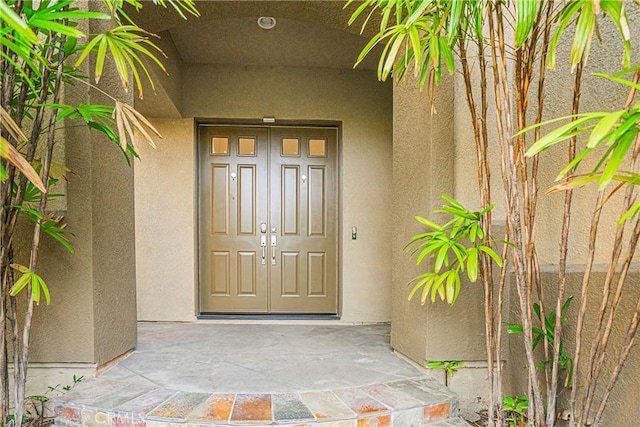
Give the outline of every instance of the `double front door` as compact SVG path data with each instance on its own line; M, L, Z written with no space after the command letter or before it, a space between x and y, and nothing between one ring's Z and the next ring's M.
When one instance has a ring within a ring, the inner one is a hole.
M337 128L237 127L200 124L198 128L200 169L199 176L200 199L199 216L199 288L201 313L297 313L330 314L337 313L338 278L337 269Z

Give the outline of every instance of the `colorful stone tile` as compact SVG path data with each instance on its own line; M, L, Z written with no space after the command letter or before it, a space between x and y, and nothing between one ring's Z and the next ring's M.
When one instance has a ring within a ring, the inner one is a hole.
M357 389L340 389L333 391L336 396L348 406L352 410L358 414L372 414L374 413L388 411L388 407L359 390Z
M396 389L390 387L385 384L375 384L368 386L362 387L359 389L366 393L370 396L394 410L399 409L407 409L422 406L422 402Z
M443 396L439 393L424 390L411 380L401 380L388 383L386 384L390 387L408 395L420 401L425 405L436 404L442 402Z
M119 414L132 415L145 415L178 393L177 391L164 389L155 389L148 392L118 406L113 410Z
M112 418L112 427L146 427L146 422L142 418L134 416L128 415L114 415Z
M271 394L237 394L231 418L232 421L272 421L271 398Z
M235 394L213 394L202 404L196 408L188 416L188 420L196 422L204 421L205 422L228 421L235 401Z
M447 402L434 405L426 406L424 408L424 423L426 424L445 420L449 418L451 413L450 410L450 404Z
M372 417L362 418L358 419L357 427L391 427L391 415L385 415L378 417Z
M82 427L112 427L112 415L106 412L100 411L96 411L89 409L82 409Z
M212 394L179 392L164 403L153 410L147 416L151 418L159 418L167 420L185 421L189 413L193 411L198 406L204 402Z
M112 411L116 408L132 400L153 390L153 388L148 386L132 385L127 386L127 387L94 399L93 398L90 404L85 402L85 405L88 406L105 411Z
M394 411L392 415L392 425L400 427L420 427L424 426L424 408L422 407L405 410Z
M313 425L314 427L318 426L319 427L357 427L357 420L353 419L355 420L348 420L334 421L318 423Z
M126 388L127 384L123 384L122 382L108 381L95 382L93 381L84 381L74 387L72 391L55 398L54 400L59 403L66 402L71 402L76 400L81 396L83 403L88 402L90 403L94 400Z
M82 409L64 405L57 405L54 410L55 415L57 420L64 420L72 422L70 423L80 424L82 421Z
M457 397L456 394L446 387L444 387L433 378L425 377L421 377L423 378L413 380L417 387L425 391L433 393L443 397L443 398L454 399Z
M353 418L357 415L350 409L331 392L329 391L316 391L312 392L308 392L300 393L300 397L313 414L318 420L343 419Z
M289 394L276 394L272 395L273 418L275 422L286 420L297 420L301 421L310 420L315 420L314 416L301 399L299 395L294 393Z
M185 424L181 423L176 423L163 421L155 420L146 420L146 427L185 427Z

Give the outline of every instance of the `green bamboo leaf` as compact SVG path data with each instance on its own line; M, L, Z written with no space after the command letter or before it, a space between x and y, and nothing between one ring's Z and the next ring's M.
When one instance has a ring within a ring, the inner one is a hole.
M442 230L442 227L438 224L432 221L420 216L415 216L414 219L418 222L426 226L435 230Z
M461 280L459 274L456 273L455 278L455 291L452 303L452 306L456 302L459 296L461 288Z
M636 127L638 122L640 122L640 110L631 114L624 118L623 122L618 127L615 131L610 134L607 143L610 145L614 143L624 134L633 127Z
M620 110L607 114L602 117L598 123L594 128L586 144L588 148L594 148L598 146L604 139L609 133L613 127L617 124L621 117L625 114L626 110Z
M51 301L50 293L48 287L43 279L40 276L40 279L41 283L40 283L43 293L45 297L45 301L47 306L50 305Z
M602 10L610 15L618 30L623 39L623 45L624 49L623 54L623 67L629 67L631 56L631 47L630 40L631 36L630 31L628 17L624 9L624 2L616 0L600 0L600 6Z
M444 37L439 37L440 52L441 52L446 64L448 72L452 75L455 71L455 62L453 52L449 45Z
M516 324L507 324L510 326L507 328L507 332L510 334L512 334L523 333L524 329L522 325Z
M2 28L6 25L26 40L29 44L39 44L39 39L26 22L19 16L15 12L7 3L5 0L0 0L0 22L3 22Z
M409 294L408 299L410 301L418 290L423 286L425 285L429 278L428 277L424 277L422 276L426 276L430 273L426 273L423 275L417 277L423 277L422 279L416 282Z
M348 25L351 26L357 19L362 13L365 10L371 5L371 0L366 0L368 1L363 1L360 5L352 14L349 20L348 21ZM345 9L349 7L355 0L348 0L343 7L343 9Z
M573 295L566 300L561 309L561 313L563 316L565 315L567 310L573 299ZM563 321L566 321L566 319L563 319Z
M442 282L440 286L436 288L437 291L437 295L440 297L441 301L444 301L446 296L445 286ZM432 302L435 303L435 295L432 291Z
M36 273L31 273L31 281L32 297L34 301L37 305L39 305L40 299L40 295L41 291L40 282L38 279L38 276L34 274Z
M23 290L30 282L31 277L31 273L29 272L25 272L21 277L16 280L14 284L10 290L10 295L15 297L15 296Z
M484 252L490 256L499 267L503 267L503 261L501 258L494 250L487 246L483 245L480 245L478 249L483 252Z
M591 42L595 25L596 16L593 12L592 1L583 1L574 36L573 44L571 49L570 58L570 64L575 67L581 60L586 63L589 54Z
M465 0L452 0L450 3L450 9L448 22L449 28L448 27L449 41L452 44L458 35L458 30L465 5Z
M602 77L615 82L628 86L637 90L640 91L640 84L634 82L630 80L619 77L614 74L594 73L594 76Z
M446 300L449 305L453 305L454 301L455 293L455 274L453 273L447 277L445 290L445 294Z
M87 45L82 48L82 51L78 58L74 64L75 67L78 67L87 57L93 50L98 43L103 43L104 38L104 34L100 34L93 38Z
M421 295L421 305L425 304L430 291L434 286L434 277L432 276L425 282L424 286L423 291Z
M457 243L455 243L451 246L451 250L455 253L458 263L461 267L463 271L464 269L464 262L467 257L467 250L464 246Z
M477 224L472 224L470 227L470 231L469 240L473 243L475 243L477 237L477 233L479 228Z
M409 37L411 42L411 50L413 53L415 68L416 73L417 73L422 62L422 56L423 50L422 48L420 35L418 29L415 27L410 27L408 30Z
M549 68L554 69L556 65L556 55L557 47L562 36L569 25L573 22L575 15L580 9L582 5L582 0L574 0L565 3L562 10L558 15L558 19L560 23L557 27L552 38L549 48L547 63Z
M467 273L468 277L471 282L476 282L478 278L478 250L475 248L469 248L467 251Z
M29 25L33 28L38 28L45 31L54 32L72 37L79 38L84 36L84 33L76 28L68 26L58 22L46 20L35 17L29 20Z
M415 23L422 15L428 7L432 5L433 0L424 0L413 3L414 6L417 5L417 7L406 20L405 27L407 29Z
M532 156L562 141L578 134L586 131L586 129L579 130L578 128L582 125L591 121L597 120L607 114L605 113L589 113L546 134L535 142L526 152L526 156Z
M592 148L586 148L577 155L575 157L569 164L562 169L555 179L555 181L560 181L570 170L575 170L579 165L593 150Z
M451 205L463 211L466 211L466 208L459 202L450 196L449 196L445 194L441 194L440 197L446 201Z
M535 23L537 10L538 1L532 0L515 0L516 14L516 31L515 35L516 47L520 47L529 36Z
M626 221L629 220L633 220L637 215L639 211L640 213L640 202L636 202L633 206L624 213L618 221L617 224L618 228L619 227L623 226Z
M432 252L434 252L439 246L440 245L432 244L428 244L420 253L416 260L416 265L420 265L424 258Z
M633 144L638 133L639 132L637 128L632 128L632 129L620 137L609 159L600 179L599 190L603 190L608 185L615 175L630 148Z
M434 270L436 273L440 271L444 264L444 266L448 266L448 246L444 245L440 248L440 249L436 257L435 266L434 265Z
M9 266L13 269L23 274L31 272L29 271L31 270L27 267L23 265L15 263L13 263Z
M383 67L382 80L386 80L390 73L396 60L397 55L405 40L406 33L398 33L390 40L391 46L388 53L387 52L386 60ZM394 41L391 43L392 39Z

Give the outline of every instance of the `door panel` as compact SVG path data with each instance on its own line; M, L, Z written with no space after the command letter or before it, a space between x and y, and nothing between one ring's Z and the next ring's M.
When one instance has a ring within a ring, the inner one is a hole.
M337 313L338 278L337 255L337 130L328 128L240 127L201 125L199 131L200 187L200 312L208 313Z
M267 172L268 158L268 130L264 128L243 128L200 125L199 130L200 185L200 237L199 242L200 312L261 313L268 310L268 295L266 286L259 285L268 281L267 271L262 264L262 251L259 224L268 222L267 214L268 176ZM250 140L255 141L252 155Z
M277 247L282 256L281 262L271 266L270 278L272 283L282 282L283 286L270 286L270 308L272 312L321 313L337 313L337 185L336 181L337 129L309 129L271 128L271 215L271 227L276 228L278 237ZM298 150L288 150L292 140L298 140Z

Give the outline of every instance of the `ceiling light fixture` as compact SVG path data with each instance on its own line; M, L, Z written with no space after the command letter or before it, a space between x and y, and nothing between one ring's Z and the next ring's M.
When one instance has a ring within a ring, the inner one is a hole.
M260 28L267 30L274 28L276 25L276 19L273 17L261 17L259 18L258 18L257 22Z

